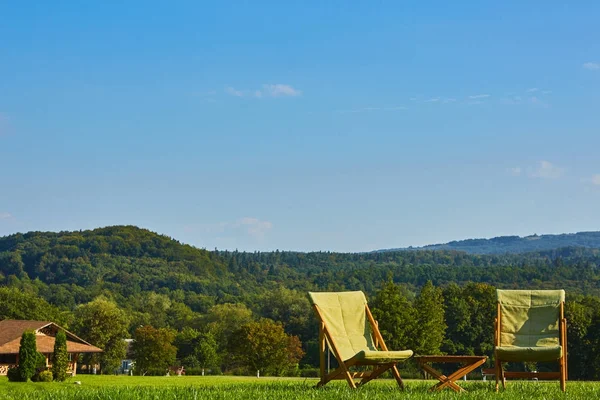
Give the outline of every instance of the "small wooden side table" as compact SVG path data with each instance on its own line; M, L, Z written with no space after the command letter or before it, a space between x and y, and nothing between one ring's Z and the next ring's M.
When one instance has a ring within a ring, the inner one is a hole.
M455 383L456 381L485 363L487 359L487 356L472 356L450 355L426 355L424 356L416 356L414 357L423 370L437 378L440 382L432 387L430 391L438 391L446 387L448 387L457 392L466 391ZM455 372L447 376L444 375L429 365L429 363L450 363L459 364L461 367Z

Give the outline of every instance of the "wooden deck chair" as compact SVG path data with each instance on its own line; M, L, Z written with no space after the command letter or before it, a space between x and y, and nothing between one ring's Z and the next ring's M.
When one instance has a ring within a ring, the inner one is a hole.
M400 389L405 388L397 368L396 364L409 358L414 354L411 350L397 351L388 351L377 325L369 309L364 293L360 291L353 292L310 292L309 296L320 323L319 330L320 373L321 380L316 387L322 386L334 379L346 379L351 388L363 385L379 376L386 371L390 369ZM326 373L325 357L326 353L326 343L337 360L339 367L330 373ZM372 371L356 372L350 372L350 368L363 365L373 366ZM354 379L361 379L357 384Z
M567 369L567 354L566 321L564 317L564 308L565 294L564 290L497 290L497 317L495 323L496 390L499 390L499 379L505 389L506 378L524 378L559 379L561 390L566 391ZM556 360L559 364L559 372L503 372L502 362L550 362Z

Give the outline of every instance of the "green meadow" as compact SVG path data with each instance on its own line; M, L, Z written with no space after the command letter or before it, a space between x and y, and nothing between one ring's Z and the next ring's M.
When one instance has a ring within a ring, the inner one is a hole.
M392 380L378 380L352 392L343 381L328 384L325 388L315 389L316 378L265 378L223 376L215 377L142 377L120 376L89 376L81 375L62 383L11 383L4 376L0 380L0 398L31 400L35 399L98 400L190 399L299 399L390 399L394 398L421 399L486 399L490 398L507 399L593 399L600 398L600 382L569 382L566 393L560 392L558 382L509 381L506 391L495 392L493 381L471 381L459 383L469 392L457 394L449 390L432 393L427 390L436 382L419 380L405 380L406 390L401 392ZM77 379L82 385L73 384Z

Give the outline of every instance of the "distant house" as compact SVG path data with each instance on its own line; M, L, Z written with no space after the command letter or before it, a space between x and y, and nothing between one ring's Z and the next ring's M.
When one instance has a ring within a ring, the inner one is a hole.
M74 375L76 370L79 354L92 353L99 353L103 351L99 348L94 346L61 327L53 322L45 321L9 320L0 321L0 375L6 375L9 367L14 367L18 365L18 356L20 345L21 336L25 331L30 330L34 331L36 335L37 350L46 357L46 365L51 367L51 362L54 346L56 333L60 330L64 331L67 337L67 350L70 362L69 369Z

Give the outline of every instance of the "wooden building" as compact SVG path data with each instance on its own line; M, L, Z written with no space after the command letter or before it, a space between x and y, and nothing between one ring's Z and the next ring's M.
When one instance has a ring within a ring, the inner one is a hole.
M0 375L6 375L9 367L16 367L18 364L18 356L20 345L21 336L26 330L34 331L36 335L37 350L46 357L46 365L51 367L51 362L54 346L56 333L60 330L65 332L67 339L67 351L69 355L69 369L74 376L77 366L77 361L80 354L89 353L99 353L103 351L99 348L94 346L54 323L49 321L8 320L4 320L0 322Z

